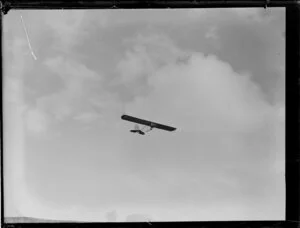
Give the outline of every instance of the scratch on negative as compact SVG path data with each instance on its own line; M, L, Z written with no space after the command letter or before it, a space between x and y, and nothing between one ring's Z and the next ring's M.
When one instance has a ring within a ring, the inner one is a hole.
M22 23L26 36L28 44L31 54L36 61L37 59L37 58L34 53L31 46L29 38L25 24L23 19L22 15L20 15Z

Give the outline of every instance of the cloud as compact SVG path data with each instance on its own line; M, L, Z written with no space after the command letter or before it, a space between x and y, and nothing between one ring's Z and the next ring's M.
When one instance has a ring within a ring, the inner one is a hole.
M132 81L136 79L138 77L142 77L144 73L149 71L153 67L149 64L149 60L144 57L145 56L144 52L146 51L141 48L135 48L134 53L132 52L127 52L126 55L125 59L120 61L117 67L117 69L121 75L121 76L125 82Z
M26 172L25 159L25 138L24 129L25 131L24 113L28 107L24 100L25 89L24 82L25 75L31 67L31 63L25 54L27 46L26 40L18 37L13 37L11 44L11 55L6 55L5 61L4 84L4 120L5 124L4 131L4 151L5 157L4 161L5 165L4 170L6 176L4 188L7 194L5 208L5 216L9 216L13 214L18 216L22 215L19 209L19 199L22 195L26 186L24 182L24 173Z
M24 101L24 96L27 88L24 86L23 82L17 74L21 73L14 70L9 73L11 74L15 74L14 77L7 77L5 89L5 98L8 103L7 104L20 106L24 113L23 118L27 129L32 133L46 133L53 122L53 120L60 121L77 114L77 118L84 122L92 121L96 119L96 115L91 113L92 108L91 104L85 101L85 97L89 97L92 93L91 91L94 85L100 84L101 76L90 70L85 66L74 61L60 57L56 57L51 59L47 59L44 64L56 74L60 77L64 86L62 90L48 95L36 98L36 104L29 106ZM18 66L22 67L23 63L22 61ZM87 115L88 111L91 114Z
M125 53L125 57L118 63L117 67L117 71L120 75L123 83L126 82L126 83L131 82L138 79L138 77L145 77L154 72L159 67L168 63L176 60L176 58L182 54L182 51L175 46L172 40L165 36L161 35L152 35L148 36L142 35L138 35L135 39L125 40L125 43L130 46L133 45L132 49L130 49Z
M52 29L55 39L56 39L54 47L58 50L63 51L68 51L77 44L81 42L83 38L87 35L83 27L86 16L86 10L58 10L56 11L47 11L43 12L40 16L41 16L40 20L42 20L45 24L47 26Z
M13 75L19 75L16 79L6 81L12 96L5 96L14 105L24 104L23 108L15 107L10 113L16 115L11 117L11 122L15 121L14 126L22 126L25 122L32 131L37 133L44 132L49 128L52 118L59 121L70 119L88 123L97 119L97 113L104 116L109 127L104 148L108 151L121 149L124 157L128 163L128 168L138 180L133 186L126 187L134 182L125 177L119 182L130 190L124 203L140 203L145 198L164 205L172 205L158 212L157 208L152 210L142 211L142 215L152 215L158 220L192 219L199 220L239 219L264 219L265 211L277 208L277 198L281 197L277 188L272 188L274 170L281 175L284 167L284 106L274 107L265 101L262 93L253 81L251 74L239 74L227 63L213 55L206 56L199 52L187 52L179 49L171 39L163 35L150 35L144 34L130 40L125 40L124 44L130 46L117 67L117 72L120 76L119 80L127 83L129 91L138 96L126 104L126 110L131 114L171 125L179 128L174 134L154 130L149 137L141 137L138 141L134 135L125 135L126 146L112 145L111 140L124 135L115 132L112 125L124 110L119 93L111 93L102 83L102 75L97 74L82 64L70 58L56 57L47 60L43 63L62 79L64 86L63 90L47 96L37 98L36 105L27 111L25 116L22 110L26 107L21 90L24 71L28 68L27 61L22 61L25 52L20 49L13 54L18 64L9 64L15 66ZM24 178L25 168L24 134L22 129L16 134L11 133L11 141L20 143L11 146L10 150L18 160L13 159L12 166L14 181L15 203L21 214L48 218L93 220L104 221L106 210L73 206L60 208L40 199L32 192ZM47 22L54 32L56 46L67 52L84 40L84 25L88 20L85 13L73 14L69 17L65 17L69 13L48 13ZM265 194L274 196L272 203L262 212L252 205L249 200L259 204L269 198ZM154 18L159 22L184 21L177 13L166 19L162 10L161 18ZM138 207L119 214L125 216L135 211L140 211ZM19 40L19 47L27 48L26 40ZM182 205L189 205L192 201L196 208L183 209ZM139 93L138 87L147 89L147 93ZM113 154L111 159L119 162L120 157ZM122 24L123 18L114 18ZM147 16L151 15L147 20L151 21L153 17L149 12ZM106 159L102 164L110 166ZM118 199L114 199L116 205L120 205ZM135 17L132 23L139 21ZM106 194L111 194L109 187ZM116 188L116 196L120 195ZM140 11L142 18L144 12Z
M47 59L44 63L47 67L57 74L66 82L66 86L69 86L69 83L73 84L71 80L76 80L80 81L78 83L85 79L97 80L101 80L101 75L100 75L93 71L89 69L84 65L81 63L75 61L70 58L64 58L60 56L58 56L53 58Z
M91 112L86 112L81 114L80 114L74 117L75 120L78 120L84 123L90 123L96 120L100 117L99 114Z
M77 62L67 59L60 57L56 57L45 61L45 65L55 73L60 76L63 82L64 87L61 91L45 96L41 97L37 99L37 107L47 113L52 115L57 120L63 120L77 113L84 112L84 110L89 109L89 104L83 100L91 94L90 89L96 84L101 84L101 76L92 71L85 66Z
M42 133L46 131L47 130L48 122L47 118L43 112L41 110L37 109L35 109L27 111L26 115L27 127L30 131L37 133Z
M23 96L24 88L23 82L21 79L13 77L5 77L4 82L5 80L4 91L4 101L10 104L20 105L22 101L19 98Z
M151 52L144 52L144 58L149 60L149 65L156 66L152 68L143 67L146 80L145 84L149 89L148 93L136 96L132 101L126 104L125 112L137 116L177 127L176 134L164 135L156 130L152 134L157 135L157 146L160 145L158 136L164 136L171 146L163 149L167 151L177 150L183 145L190 144L192 149L191 157L185 159L197 162L201 156L196 154L197 149L204 152L207 160L217 156L221 160L240 160L243 164L249 159L254 160L258 158L258 154L266 159L272 148L275 140L271 125L278 123L277 112L272 105L267 102L262 91L252 80L252 75L248 73L238 73L227 63L213 55L205 55L199 52L188 52L179 50L169 56L173 56L160 65L156 63L157 59L151 55ZM137 153L134 161L149 160L156 161L154 152L142 158ZM164 162L170 161L176 163L175 159L169 157L169 153L164 153L160 160ZM161 43L156 39L150 39L153 51ZM141 54L132 52L131 59L139 58ZM170 50L176 50L174 43L168 42ZM180 59L182 53L186 56L185 61L173 61ZM160 151L159 146L152 150ZM280 146L279 153L284 153ZM262 163L260 173L264 169ZM233 182L238 181L234 177ZM252 153L253 149L256 153Z
M27 45L26 40L18 37L15 37L12 41L11 47L11 51L5 55L4 64L5 65L4 70L4 99L7 105L26 106L23 98L25 94L27 88L24 86L24 82L26 73L30 70L32 66L32 62L30 58L26 57L26 53Z
M218 34L217 33L218 28L215 26L211 26L205 34L205 38L210 40L214 45L216 48L220 49L220 45L221 45Z
M286 120L285 113L285 107L281 104L282 105L275 106L274 109L275 114L274 119L275 124L274 125L274 130L273 132L275 140L274 141L274 149L275 153L274 160L274 164L275 172L281 176L281 178L284 178L283 174L285 173L285 153L282 152L285 150L285 118Z
M162 117L168 115L168 118L182 126L185 131L192 131L194 129L212 130L230 129L238 131L247 128L255 128L256 125L261 124L268 111L268 105L263 101L263 97L258 87L251 82L248 75L240 75L234 72L230 65L217 59L214 55L206 56L200 53L195 53L189 60L187 64L180 64L172 63L161 69L148 78L148 83L153 89L149 96L136 98L135 102L128 106L128 110L138 115L145 116L153 115L153 118L160 116ZM152 110L156 110L154 114ZM184 112L179 110L187 110Z
M278 110L277 111L278 118L280 122L284 122L285 120L285 107L281 105L282 106L276 107L274 107Z
M207 39L211 39L216 40L218 38L217 33L216 34L217 28L215 27L211 27L205 34L205 36Z
M147 137L140 140L131 139L136 149L128 154L131 167L138 175L152 183L149 175L157 175L156 185L160 186L160 195L169 198L168 205L175 201L184 203L192 199L195 204L207 205L212 199L221 201L225 199L232 200L239 199L244 200L243 211L239 215L227 214L232 219L247 219L245 215L248 209L252 208L248 199L259 202L259 200L269 201L271 197L282 197L282 191L273 191L272 195L267 196L273 185L282 181L282 177L273 176L275 169L282 167L282 162L278 163L276 168L276 162L281 161L280 155L284 154L282 129L278 128L275 134L273 126L279 123L278 115L283 118L282 111L277 110L265 100L263 92L252 80L252 75L247 73L238 73L227 63L212 55L207 55L197 52L191 52L186 62L171 61L158 68L146 77L147 84L151 89L149 93L138 96L131 102L126 105L126 113L143 118L167 124L178 128L175 133L166 133L159 130L151 132L151 153L140 153L148 145ZM252 216L258 219L264 217L251 212ZM262 186L261 190L256 189L257 184ZM176 172L176 181L171 180ZM220 213L218 218L213 218L218 220L223 218ZM262 210L267 211L272 209L273 206ZM199 181L192 181L193 177ZM222 185L222 192L218 191ZM242 207L240 203L236 208ZM275 208L279 208L279 202ZM186 145L190 145L187 150Z
M184 51L178 48L174 42L167 36L160 34L140 34L130 39L126 39L122 42L127 45L127 49L121 60L117 63L116 70L117 76L112 83L112 84L123 88L125 94L121 94L122 90L117 91L120 93L121 99L125 102L134 98L134 96L142 96L145 94L149 93L150 88L146 80L160 68L175 61L183 61L186 56Z

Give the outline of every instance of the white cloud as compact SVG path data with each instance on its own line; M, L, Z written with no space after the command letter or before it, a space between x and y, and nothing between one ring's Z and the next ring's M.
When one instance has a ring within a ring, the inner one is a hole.
M24 85L24 76L30 69L32 65L31 64L30 58L26 57L26 52L27 44L25 39L21 39L17 37L17 38L13 39L11 48L12 56L5 55L4 64L4 99L7 104L21 106L25 106L23 99L26 89Z
M4 82L4 97L5 101L11 104L20 104L20 99L23 95L24 88L23 87L23 81L18 78L10 77L5 77Z
M208 31L205 33L205 37L208 39L211 39L216 40L218 38L217 33L217 27L213 26L214 27L210 27Z
M129 52L127 52L125 58L118 63L117 69L121 75L123 82L133 81L134 80L138 78L136 77L143 77L145 73L150 71L152 67L150 62L147 58L143 57L145 56L145 52L142 48L138 49L138 48L133 52L135 53Z
M184 175L189 187L190 172L206 173L203 177L197 176L202 182L202 186L194 200L201 198L202 205L205 201L202 194L206 194L207 199L214 196L219 196L218 188L220 184L218 179L211 175L211 166L219 168L213 168L218 176L230 181L221 184L223 188L222 194L229 199L234 198L231 193L243 199L261 199L269 185L283 183L281 177L274 177L273 173L282 171L284 149L283 132L281 127L274 131L273 126L282 122L283 107L277 110L265 100L262 92L259 88L251 79L251 75L238 73L227 63L212 55L206 56L201 53L191 53L191 57L185 63L171 62L153 72L147 78L149 86L153 89L148 95L140 96L126 106L126 112L135 116L171 125L177 127L176 134L154 131L151 136L152 142L151 153L146 155L138 161L144 169L153 172L165 172L165 164L185 167ZM247 202L236 205L226 216L219 213L220 207L211 209L203 218L209 220L213 210L218 217L214 216L213 220L222 220L222 218L241 219L250 219L246 215L250 213L252 218L261 219L265 217L274 218L275 214L271 214L266 211L279 208L283 199L282 190L272 192L273 201L272 206L262 208L264 212L260 214L255 213ZM177 191L169 191L168 196L175 195L184 190L180 186L176 186ZM144 148L146 142L134 142L137 148ZM258 184L267 185L259 191L253 187ZM156 163L155 170L148 166L151 161ZM238 214L234 211L241 207L244 211ZM275 197L280 198L279 203L273 203ZM189 150L183 149L183 145L189 145ZM229 169L239 170L233 173L228 171ZM161 142L162 136L164 140L163 149ZM249 171L255 165L255 170ZM173 151L176 151L176 155L172 155ZM202 165L205 160L207 165ZM155 157L159 155L159 161ZM190 220L193 216L188 216Z
M277 110L279 120L284 122L285 120L285 107L284 106L280 106L277 108L275 107Z
M140 77L144 77L148 76L156 70L163 65L167 64L176 60L179 56L183 54L182 51L175 46L172 40L165 36L161 35L155 35L147 36L143 35L139 35L135 38L130 40L125 40L126 45L133 45L132 50L128 50L125 54L125 58L121 60L117 66L117 70L121 77L121 82L131 82L135 80Z
M69 51L73 46L77 44L87 35L83 27L83 23L85 19L86 15L86 10L60 10L54 11L50 11L46 11L41 14L39 19L41 20L53 30L54 35L56 39L55 46L58 50L63 51Z
M60 76L64 83L64 88L60 91L56 93L46 96L38 98L37 102L37 106L45 112L54 116L58 120L63 120L77 113L77 114L89 108L89 104L85 100L85 98L90 96L93 91L90 91L92 87L96 84L101 85L101 76L92 71L85 66L77 62L70 60L64 59L61 57L57 57L55 58L46 60L45 65L51 69L55 73Z
M218 32L217 33L218 28L215 26L211 26L205 34L205 38L210 40L214 46L215 48L220 49L221 45L221 43L219 39Z
M278 114L269 104L264 101L261 93L248 75L242 75L237 73L227 64L213 56L205 56L200 53L190 53L191 57L184 63L175 61L184 54L170 39L162 35L150 36L143 35L126 43L133 46L118 65L118 71L125 81L130 82L140 77L146 80L151 89L150 93L145 96L138 97L127 106L127 111L135 115L171 124L179 128L175 135L154 131L150 138L154 140L153 151L145 155L146 159L156 155L158 162L167 160L176 163L177 159L181 159L180 164L184 164L187 160L190 166L198 162L200 158L205 160L207 154L212 153L221 161L233 160L246 154L245 160L250 157L244 150L254 154L264 152L270 142L261 140L262 147L254 145L249 149L245 148L246 139L238 133L250 132L259 136L265 122L275 123L284 119L284 108L280 107ZM97 119L97 114L90 112L90 104L99 108L102 114L110 116L106 119L108 123L113 114L116 119L122 111L118 98L101 88L92 99L89 81L96 84L94 78L100 77L82 64L59 57L45 61L45 64L61 77L65 84L65 89L55 94L39 98L36 107L27 112L27 126L36 133L46 131L49 123L48 117L52 114L56 119L61 120L72 117L78 120L88 122ZM50 218L90 219L94 221L101 220L105 213L101 214L100 210L89 210L83 207L67 207L63 208L51 207L44 202L34 197L26 188L27 184L24 180L24 136L20 133L10 141L22 142L15 146L13 152L20 159L12 165L18 168L14 171L15 179L13 188L17 195L16 202L23 215ZM216 204L202 210L198 208L175 210L166 209L159 211L155 209L141 212L153 216L158 219L189 219L193 218L206 220L225 219L229 216L233 218L251 219L247 205L242 203L235 203L229 200L226 204ZM68 14L58 12L47 14L47 22L53 29L60 48L68 50L79 42L86 14L81 12ZM214 177L210 182L221 182L222 186L234 186L237 190L241 186L235 175L229 177L224 174L225 183L221 179L215 180L216 174L211 175L207 173L203 176ZM278 125L274 136L278 143L271 148L278 153L277 158L281 159L284 148L282 141L282 125ZM184 145L190 145L191 153L171 155L167 153L169 149L180 149ZM147 138L143 137L138 143L134 137L134 145L141 143L141 149L131 151L141 153L147 150ZM9 82L11 89L19 92L22 87L22 82L18 80ZM171 146L161 153L161 135ZM22 75L26 62L19 62L21 67L17 66L14 73ZM283 171L282 166L284 159L274 165L278 172ZM186 179L186 183L191 183L190 174L184 173L181 178ZM17 93L11 101L22 100L22 93ZM254 170L248 175L257 177L258 164ZM21 115L19 112L16 124L22 126ZM194 136L187 134L183 137L184 133L197 132ZM252 217L259 214L251 210ZM203 199L208 196L202 193ZM183 188L178 186L180 192ZM263 153L262 158L267 155ZM207 185L211 183L206 180ZM128 212L121 215L128 215Z
M24 174L26 170L25 161L25 145L24 132L25 128L24 114L27 108L24 98L25 93L24 78L25 73L30 69L31 65L30 59L25 55L27 46L26 40L15 36L12 40L11 52L12 56L6 54L4 64L4 120L5 124L4 133L4 151L5 157L4 164L5 162L4 172L6 177L4 187L8 197L5 200L5 216L11 216L11 214L20 216L19 203L18 199L23 194L24 184Z
M127 108L133 113L143 116L164 117L169 118L181 125L183 129L189 131L193 129L229 129L241 130L247 128L253 128L263 122L264 118L268 111L268 106L262 99L262 95L257 86L250 81L249 76L245 75L240 75L234 72L230 65L219 60L214 56L204 56L200 53L193 55L187 64L170 64L159 70L148 79L148 83L153 89L152 93L147 97L138 99Z
M275 153L273 157L274 157L274 164L275 172L280 175L281 175L281 179L285 177L283 175L285 171L285 152L284 154L285 148L285 119L286 121L285 112L285 108L283 105L279 105L274 107L274 114L275 112L274 119L274 123L273 127L274 131L273 130L274 144L274 149Z
M70 82L70 80L82 80L86 79L97 80L101 80L101 75L100 75L93 71L89 69L84 65L81 63L74 61L70 58L71 59L64 58L60 56L59 56L52 58L48 59L44 62L45 66L49 67L50 69L51 70L57 74L66 82L66 86L68 86Z
M78 120L84 123L89 123L93 122L99 118L100 117L99 114L91 112L87 112L80 114L74 117L75 120Z
M48 122L47 118L44 113L40 110L38 109L35 109L27 111L26 116L26 123L28 130L29 130L35 133L42 133L46 131L47 130Z

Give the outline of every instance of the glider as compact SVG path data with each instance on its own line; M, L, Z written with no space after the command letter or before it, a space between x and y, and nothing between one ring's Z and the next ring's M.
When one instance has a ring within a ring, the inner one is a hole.
M145 135L145 133L150 131L154 128L155 128L168 131L172 131L176 130L176 128L161 124L146 120L137 118L132 116L124 115L123 116L122 114L121 119L132 122L136 123L135 127L132 131L131 129L130 132L135 133L142 134L140 135ZM144 125L145 126L141 129L139 129L138 124ZM144 129L146 126L151 127L146 131L144 131Z

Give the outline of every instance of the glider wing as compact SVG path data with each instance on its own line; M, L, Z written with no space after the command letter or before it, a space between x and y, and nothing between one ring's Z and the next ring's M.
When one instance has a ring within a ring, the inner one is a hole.
M156 128L168 131L172 131L176 130L176 128L161 124L153 122L147 120L141 119L134 117L126 115L122 115L121 118L124 120L130 121L136 123L148 126L155 128Z

